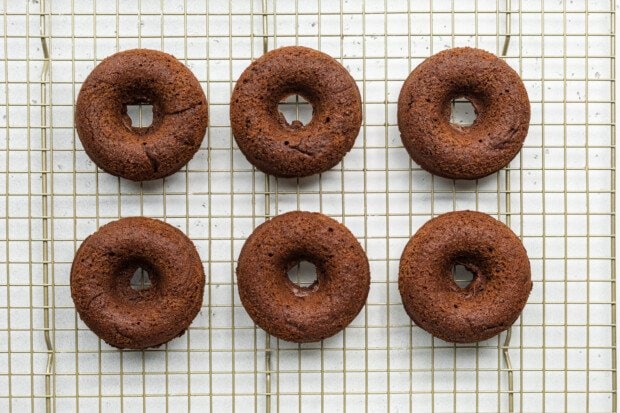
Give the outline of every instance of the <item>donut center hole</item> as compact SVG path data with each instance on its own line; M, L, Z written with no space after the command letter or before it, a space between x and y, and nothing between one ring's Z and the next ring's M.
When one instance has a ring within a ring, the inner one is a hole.
M315 265L307 261L301 261L296 265L295 265L290 269L286 272L290 281L300 287L305 288L310 287L317 282L318 278L317 273L317 269Z
M153 122L153 105L145 104L138 104L136 105L126 105L126 112L131 122L131 127L136 128L145 128L151 126Z
M152 282L148 271L141 267L138 267L130 280L130 286L133 290L140 291L148 289L152 286Z
M467 288L471 284L475 277L474 273L470 271L463 265L458 264L453 266L452 271L453 278L458 287L462 289Z
M300 127L308 124L312 120L313 112L313 105L300 95L295 94L287 97L281 100L278 105L278 111L282 114L288 125L295 127Z
M454 126L458 128L471 127L469 126L473 125L477 117L476 111L471 101L464 97L460 97L451 100L450 106L451 110L450 115L450 123Z

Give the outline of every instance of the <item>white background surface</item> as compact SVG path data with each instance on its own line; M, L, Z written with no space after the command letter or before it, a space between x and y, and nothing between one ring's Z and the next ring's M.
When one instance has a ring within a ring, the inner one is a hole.
M453 46L476 46L498 53L501 48L495 2L478 2L478 36L473 36L475 2L457 2L453 21L450 2L434 2L432 22L428 2L413 2L410 26L402 2L386 1L389 13L383 15L383 2L367 2L364 14L358 1L328 2L317 3L299 2L297 20L290 2L278 2L275 22L269 6L269 48L297 43L318 48L341 60L357 81L365 103L365 123L354 148L337 167L317 178L271 181L270 216L296 208L325 212L347 225L363 244L371 262L373 283L367 307L346 331L322 343L299 346L271 339L273 410L372 410L507 411L507 374L499 348L506 335L472 346L456 346L434 339L410 323L401 306L396 284L398 259L407 239L431 216L456 209L478 209L506 221L506 174L510 174L511 228L523 238L531 259L535 286L529 303L514 330L509 351L515 371L515 409L526 411L610 411L610 334L610 128L596 124L610 122L609 59L562 58L562 48L575 57L586 50L583 13L584 2L545 2L546 16L534 12L541 2L524 2L521 25L513 13L513 37L506 61L522 74L532 102L532 123L525 147L508 169L472 184L433 178L410 161L400 142L395 120L397 94L407 73L428 55ZM239 304L234 285L234 261L244 240L264 218L264 174L254 171L231 141L227 106L233 82L251 60L262 54L262 20L257 13L251 20L249 3L235 3L235 17L229 21L226 2L210 2L208 20L199 3L188 1L186 20L177 2L167 2L162 16L158 3L142 2L140 20L134 2L115 2L97 2L95 19L88 3L54 0L50 21L52 66L50 152L50 211L52 219L53 335L56 356L53 380L54 407L59 411L95 409L137 411L147 408L264 410L265 402L264 332L255 328ZM210 281L201 312L186 335L159 349L142 352L120 352L100 342L76 316L69 293L68 274L74 252L84 238L105 222L135 213L163 219L184 230L198 246ZM5 144L0 152L5 168L1 206L9 218L0 222L6 238L0 285L0 351L5 351L7 363L0 362L0 410L41 410L46 355L42 332L40 212L39 90L36 82L41 66L37 16L25 19L23 2L8 2L2 6L17 14L1 23L9 38L3 76ZM197 75L210 101L210 128L202 148L185 170L168 179L138 185L98 171L83 151L73 129L72 105L82 81L96 63L116 50L145 46L173 53ZM593 14L587 28L591 34L609 31L609 15ZM603 35L587 45L590 56L611 54ZM589 2L589 9L609 7L608 1ZM567 6L566 25L560 13ZM542 23L547 37L540 41Z

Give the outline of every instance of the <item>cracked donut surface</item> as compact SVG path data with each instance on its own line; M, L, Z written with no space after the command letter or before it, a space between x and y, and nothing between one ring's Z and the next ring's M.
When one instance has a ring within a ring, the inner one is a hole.
M140 349L158 346L184 333L201 308L205 281L205 276L201 260L192 241L175 227L158 220L141 217L130 217L111 222L103 226L82 243L75 256L72 266L70 280L72 297L80 317L91 330L107 343L118 348ZM132 288L130 282L135 272L139 267L148 272L151 284L149 288L139 290Z
M284 340L296 342L310 342L322 340L339 332L351 323L364 306L370 287L370 273L368 260L364 251L354 235L343 225L323 214L299 211L293 211L278 216L258 226L246 241L239 256L237 266L237 284L242 304L254 322L269 333ZM316 266L317 278L312 285L304 287L294 283L287 277L287 271L302 261L308 261Z
M529 259L521 241L506 225L486 214L472 211L459 211L444 214L432 219L422 226L407 244L401 256L399 275L399 290L405 310L412 320L421 328L446 341L467 343L485 340L494 336L510 327L520 315L526 303L532 287ZM452 271L455 265L462 265L475 276L467 287L461 288L455 283Z
M242 74L236 83L231 99L230 110L231 125L236 142L248 161L264 172L279 177L304 177L325 171L336 165L352 147L360 129L362 120L361 98L355 81L343 66L331 57L321 52L301 46L289 46L270 51L253 62ZM298 121L288 122L278 110L278 103L290 95L300 95L314 107L311 121L305 125Z
M102 169L111 174L135 181L144 181L167 177L182 168L195 154L204 138L208 122L208 108L206 98L198 81L189 69L172 56L159 51L144 49L135 49L117 53L103 60L89 75L82 86L76 102L75 122L79 137L88 156ZM153 121L148 127L134 127L127 113L127 105L147 104L152 105Z
M504 61L492 54L482 50L464 47L445 50L428 58L413 70L404 83L399 96L397 116L402 142L413 160L426 170L436 175L453 179L474 179L481 178L497 171L508 164L520 150L528 131L530 118L530 105L526 89L518 74ZM451 101L458 98L467 98L473 106L477 116L472 126L461 126L450 123Z

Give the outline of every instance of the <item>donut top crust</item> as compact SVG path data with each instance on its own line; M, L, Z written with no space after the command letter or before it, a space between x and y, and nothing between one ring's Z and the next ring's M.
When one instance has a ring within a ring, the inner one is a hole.
M439 338L453 342L473 342L487 339L510 327L518 317L525 305L532 287L529 259L520 239L504 224L485 214L472 211L459 211L441 215L425 223L408 243L403 252L400 263L399 288L406 311L416 324ZM474 274L474 280L465 288L460 288L453 279L452 267L460 264Z
M530 118L530 104L524 84L517 73L501 59L483 50L464 47L445 50L428 58L413 70L402 87L398 104L398 123L403 143L414 161L433 174L452 179L477 179L495 172L508 164L521 149L528 130ZM450 123L451 99L466 97L474 106L477 117L472 126L464 127Z
M204 291L205 275L198 252L192 242L178 229L161 221L142 217L130 217L106 224L84 241L76 253L71 270L71 291L73 300L81 319L98 335L109 344L116 347L137 349L158 346L182 334L200 310ZM140 267L147 271L152 284L149 289L137 290L131 288L130 281L134 273Z
M370 272L367 258L360 244L345 226L322 214L298 211L294 211L277 216L257 227L244 244L238 260L237 273L237 283L241 300L248 313L255 322L270 334L289 341L300 342L318 341L333 335L347 326L363 308L369 291L370 283ZM313 263L317 270L317 280L312 286L300 287L288 278L287 271L303 260Z
M253 62L242 74L236 84L231 100L230 113L232 130L240 149L251 163L266 173L282 177L300 177L322 172L336 165L352 147L362 123L361 97L355 81L343 66L325 53L301 46L289 46L270 51ZM289 124L278 109L278 102L294 93L301 96L313 105L313 118L306 126L297 120Z
M120 52L106 58L90 73L82 86L76 102L76 127L81 141L87 153L99 167L112 174L136 181L157 179L174 173L189 161L198 149L204 137L208 121L208 108L206 98L199 83L190 70L171 55L159 51L144 49L134 49ZM133 127L126 111L126 105L152 104L153 120L149 127Z

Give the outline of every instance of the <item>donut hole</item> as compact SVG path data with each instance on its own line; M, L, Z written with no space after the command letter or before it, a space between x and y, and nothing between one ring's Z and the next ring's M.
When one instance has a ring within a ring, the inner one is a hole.
M464 289L468 287L473 281L475 277L475 274L467 269L464 265L457 264L452 267L452 274L454 281L459 288Z
M294 284L302 288L310 288L318 282L318 278L317 269L315 265L308 261L303 260L295 264L287 271L287 275L290 281Z
M130 121L130 127L135 128L146 128L150 127L153 123L153 105L147 104L137 104L135 105L125 105L125 111Z
M282 114L288 126L298 127L307 125L312 119L314 110L312 104L302 96L297 94L293 94L282 99L278 104L278 111Z
M152 284L151 276L147 270L139 266L135 271L130 281L130 286L133 290L138 291L142 291L151 288Z
M470 127L475 123L477 116L476 110L471 100L464 97L458 97L451 100L450 107L450 124L457 129Z

